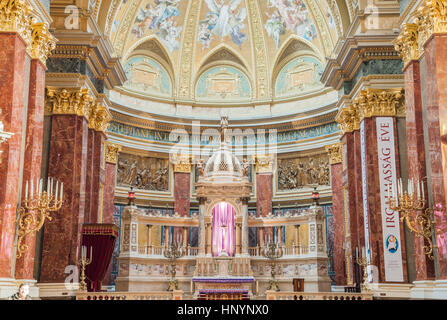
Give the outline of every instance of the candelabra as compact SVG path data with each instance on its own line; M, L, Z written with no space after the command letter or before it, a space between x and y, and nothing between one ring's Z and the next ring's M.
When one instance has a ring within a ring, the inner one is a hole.
M39 182L36 181L36 190L34 190L34 183L31 179L30 188L30 193L28 196L28 180L26 183L25 196L22 207L19 210L18 225L17 258L20 258L24 252L28 249L28 245L22 243L26 235L39 231L47 218L50 222L52 219L50 212L59 210L61 208L63 201L63 183L61 183L60 190L58 193L59 183L57 180L55 187L55 191L53 192L54 183L53 179L48 178L47 188L46 192L42 190L43 181L41 178Z
M279 247L277 243L271 242L269 241L265 247L263 249L262 253L264 257L268 258L271 262L271 278L269 282L269 286L268 290L280 291L277 281L275 277L276 273L275 268L275 260L280 258L283 256L283 252L281 248Z
M178 237L178 241L173 241L167 246L166 246L164 251L163 252L164 256L169 259L171 263L170 278L167 291L173 291L178 289L178 283L176 279L175 280L176 272L176 265L175 261L185 255L185 248L181 243L181 239L180 241Z
M366 292L369 291L368 284L367 265L367 259L364 257L360 258L357 258L357 264L361 267L363 268L363 281L361 285L361 290L362 292Z
M83 292L87 292L87 286L85 281L86 277L85 272L86 266L90 264L92 261L92 247L90 247L90 256L91 257L87 258L87 247L82 245L81 250L81 259L77 260L79 266L80 264L81 270L79 286L79 290Z
M389 206L391 210L398 211L401 215L400 220L405 221L409 229L416 234L425 238L428 244L423 247L425 254L433 261L433 258L432 226L434 225L434 221L432 219L433 210L429 208L425 208L426 204L424 192L424 184L416 180L417 190L416 194L414 188L414 183L412 179L409 180L407 190L403 190L402 185L402 181L400 178L397 189L397 195L394 189L390 193L391 185L388 190ZM417 212L415 217L412 214L413 212Z

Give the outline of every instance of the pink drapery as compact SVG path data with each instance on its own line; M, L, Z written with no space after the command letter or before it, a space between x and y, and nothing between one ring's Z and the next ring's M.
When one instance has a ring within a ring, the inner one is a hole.
M224 202L220 202L214 206L212 212L213 216L212 229L212 252L213 256L218 256L221 252L225 248L226 253L230 256L234 256L235 250L235 231L234 216L235 214L234 209L231 204ZM223 233L225 233L225 239L223 243Z

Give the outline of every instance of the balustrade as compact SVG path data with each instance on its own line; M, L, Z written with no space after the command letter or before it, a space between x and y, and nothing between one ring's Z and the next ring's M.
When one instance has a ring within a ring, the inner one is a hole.
M295 246L284 247L284 245L281 249L283 250L283 256L297 256L304 255L308 253L308 247L293 245ZM251 256L258 257L262 257L262 248L260 247L250 247L249 250L249 255Z
M99 292L77 293L76 296L76 300L183 300L183 291L177 290L172 292L164 291L138 292Z
M156 256L162 256L163 258L163 254L165 247L163 246L143 246L138 248L138 251L140 255ZM189 247L189 245L186 249L186 253L185 256L197 256L199 249L198 247Z
M302 292L270 291L266 291L266 299L269 300L373 300L373 293L347 293L325 292Z

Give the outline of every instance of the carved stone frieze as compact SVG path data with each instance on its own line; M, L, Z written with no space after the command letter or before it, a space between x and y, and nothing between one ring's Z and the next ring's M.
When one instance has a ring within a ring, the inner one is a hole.
M120 186L130 187L131 186L139 189L161 191L168 191L169 175L169 159L163 159L150 157L146 157L123 153L119 153L117 166L117 185Z
M289 159L278 159L278 169L277 173L278 179L278 190L291 190L301 188L308 185L330 185L329 166L328 154L322 154L308 157L295 158Z

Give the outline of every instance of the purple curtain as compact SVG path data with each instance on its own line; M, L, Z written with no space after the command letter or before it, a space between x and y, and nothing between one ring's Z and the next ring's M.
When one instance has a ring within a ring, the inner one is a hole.
M212 252L213 256L218 256L224 248L229 256L234 256L235 250L235 230L234 217L235 213L234 209L231 204L225 202L221 202L216 204L212 211L213 218L212 231Z

